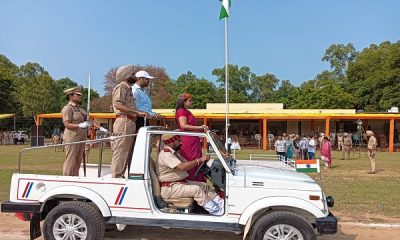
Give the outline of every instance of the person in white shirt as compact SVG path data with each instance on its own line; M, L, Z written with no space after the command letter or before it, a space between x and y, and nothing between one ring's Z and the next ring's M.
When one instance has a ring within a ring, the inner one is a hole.
M275 142L275 144L274 144L277 155L281 156L280 157L280 160L282 160L286 162L286 141L282 140L282 137L280 136L278 136L278 138Z
M316 146L316 142L314 138L314 136L310 136L310 139L308 143L308 156L309 158L307 159L314 159L315 157Z

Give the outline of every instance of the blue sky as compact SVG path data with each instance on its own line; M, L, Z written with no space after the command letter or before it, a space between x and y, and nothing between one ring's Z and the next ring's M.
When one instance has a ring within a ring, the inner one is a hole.
M87 76L91 72L93 88L103 94L103 82L105 73L112 67L130 63L143 65L150 64L164 67L173 79L189 70L198 76L214 81L211 71L224 65L224 23L218 20L220 5L218 0L120 0L116 1L72 0L42 0L38 1L2 0L0 4L0 53L5 55L18 66L30 61L40 63L55 79L69 77L80 84L87 85ZM281 80L288 79L296 85L313 78L322 70L329 69L329 65L321 61L324 52L331 44L352 42L358 51L373 43L377 44L387 40L393 42L400 40L400 0L338 0L334 1L312 0L303 1L275 0L232 0L231 16L229 20L229 43L230 63L250 67L255 74L273 73Z

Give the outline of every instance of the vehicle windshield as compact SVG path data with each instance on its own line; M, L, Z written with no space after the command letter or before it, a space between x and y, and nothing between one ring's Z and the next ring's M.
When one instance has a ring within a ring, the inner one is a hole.
M216 146L218 150L221 154L225 161L229 160L231 157L228 152L220 138L215 132L211 131L210 130L210 135L212 139L216 145Z

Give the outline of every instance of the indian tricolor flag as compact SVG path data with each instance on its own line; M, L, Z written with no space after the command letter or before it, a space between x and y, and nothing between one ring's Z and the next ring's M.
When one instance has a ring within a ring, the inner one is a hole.
M319 173L320 171L319 159L315 159L311 160L296 160L296 171L299 172L314 172Z
M222 3L219 19L220 20L224 18L229 17L229 11L231 4L231 0L222 0L222 1L220 0Z

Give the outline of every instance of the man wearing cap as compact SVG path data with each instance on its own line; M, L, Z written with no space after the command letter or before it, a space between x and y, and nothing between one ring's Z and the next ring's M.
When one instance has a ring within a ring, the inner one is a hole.
M350 157L350 152L352 148L352 139L349 135L349 134L345 132L343 135L343 139L342 152L342 160L345 159L345 155L347 155L347 159L351 158Z
M137 110L148 113L150 118L155 119L161 119L161 116L159 114L152 111L152 103L149 92L146 88L149 86L151 78L152 79L154 79L154 77L149 75L146 71L140 70L135 74L136 80L135 84L133 86L133 93ZM149 124L147 119L145 124L145 119L141 117L138 117L136 121L136 127L137 131L142 127Z
M67 105L64 106L61 112L62 113L63 123L65 127L64 134L64 139L65 143L69 143L82 141L86 140L87 134L86 129L92 125L93 123L87 120L87 113L80 105L82 101L82 95L80 87L74 87L65 90L64 92L66 95L66 100L69 101ZM76 144L66 145L65 148L66 158L63 167L63 175L68 176L79 176L79 171L80 165L84 157L85 143ZM100 130L104 132L108 132L108 130L102 127L95 121L95 126L100 128Z
M373 132L367 129L366 134L369 139L368 140L368 156L370 160L371 168L371 170L367 173L370 174L375 174L376 172L376 161L375 157L376 151L377 141L375 137Z
M113 126L113 135L118 136L132 134L136 133L136 125L135 123L137 115L144 117L148 115L147 113L136 110L131 86L136 81L134 65L125 65L118 68L116 75L116 80L119 84L113 89L112 98L112 104L114 112L116 115L116 119ZM123 177L127 165L133 149L133 136L131 137L124 137L115 139L112 145L113 155L111 164L112 176L115 178Z
M186 179L189 175L187 171L209 160L209 155L191 161L187 161L176 151L180 149L181 141L181 137L176 135L169 135L167 134L162 136L162 140L165 145L163 149L160 152L156 170L161 186L161 197L165 199L174 198L182 198L193 197L195 201L212 215L222 215L224 211L224 200L207 186L207 184L203 182L193 181L187 181Z

